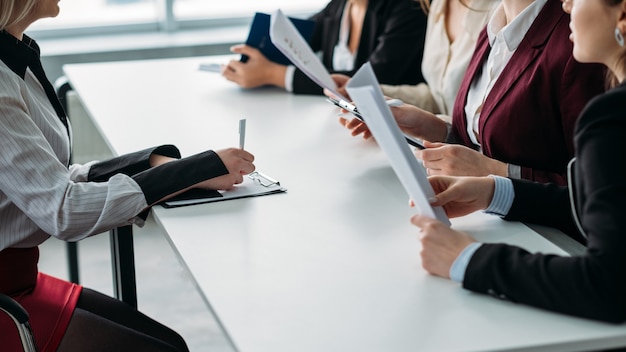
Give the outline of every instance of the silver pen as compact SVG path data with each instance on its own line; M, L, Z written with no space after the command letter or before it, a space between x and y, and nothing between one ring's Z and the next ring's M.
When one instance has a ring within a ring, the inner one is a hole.
M244 149L245 142L246 124L246 119L240 119L239 122L239 147L240 149Z

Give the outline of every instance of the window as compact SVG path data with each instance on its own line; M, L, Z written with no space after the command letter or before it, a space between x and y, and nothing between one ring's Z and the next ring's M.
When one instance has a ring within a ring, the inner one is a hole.
M256 0L229 0L225 1L195 0L176 0L174 4L174 13L176 18L180 20L190 19L213 18L253 17L254 12L263 12L270 13L279 8L286 13L311 13L321 9L329 0L298 1L290 0L254 1Z
M242 25L249 22L255 12L272 12L279 8L288 14L295 16L304 16L322 9L329 0L312 0L306 1L280 0L230 0L224 1L206 0L64 0L58 3L62 11L57 18L51 19L45 19L38 21L29 28L29 32L37 32L38 38L53 37L76 36L94 34L147 31L173 31L180 28L199 27L211 27L227 25Z

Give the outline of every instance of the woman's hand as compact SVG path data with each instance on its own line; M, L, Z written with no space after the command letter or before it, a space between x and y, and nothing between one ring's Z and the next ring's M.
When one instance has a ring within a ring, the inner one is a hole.
M430 202L432 206L442 206L448 216L452 218L466 215L473 212L486 209L492 201L495 189L495 182L493 178L489 177L461 177L439 176L430 176L429 181L436 195Z
M461 252L471 243L476 242L472 237L465 233L453 230L439 221L425 216L416 215L411 218L411 223L420 228L419 240L420 239L422 246L420 254L423 268L429 273L438 276L446 278L450 278L449 272L452 265Z
M229 148L216 151L216 152L228 170L228 174L206 180L195 185L194 187L215 190L225 190L232 189L235 184L239 184L243 182L243 176L252 172L256 169L253 163L255 157L250 153L244 150L236 148Z
M488 157L479 152L462 145L439 143L431 143L424 140L424 145L427 149L415 151L416 157L422 160L425 167L429 175L469 176L486 176L491 174L507 177L507 164Z
M401 104L403 105L390 107L394 117L400 129L409 135L426 140L437 140L441 141L445 139L447 134L447 127L444 121L433 114L409 104ZM342 125L350 130L352 136L363 135L363 138L368 139L371 137L371 132L365 123L357 119L351 119L349 120L344 117L340 117L339 121Z
M351 130L351 135L354 136L362 135L364 139L368 139L372 137L371 132L366 124L357 118L348 119L342 116L338 118L340 123L341 124L348 129ZM343 112L348 113L348 110Z
M284 88L285 82L286 66L278 64L268 60L260 51L255 48L245 45L238 45L231 48L232 52L248 56L248 60L244 63L238 60L232 60L226 65L222 67L222 75L228 80L236 83L243 88L253 88L265 85L272 85Z
M447 126L445 122L434 114L410 104L404 104L397 107L392 107L391 110L397 123L401 130L407 134L426 141L444 141L447 136Z
M349 95L346 89L346 87L350 79L350 77L346 75L342 74L331 74L331 78L332 78L337 88L336 92L340 94L345 98L349 98ZM325 95L331 97L339 99L338 98L340 97L337 97L331 92L326 89L324 89L324 93Z

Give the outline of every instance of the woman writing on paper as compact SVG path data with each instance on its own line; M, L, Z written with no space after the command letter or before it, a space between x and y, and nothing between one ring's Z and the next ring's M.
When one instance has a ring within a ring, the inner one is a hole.
M493 174L544 182L565 183L567 163L573 155L573 128L578 115L586 103L603 90L604 69L601 65L576 62L572 56L572 45L569 39L568 15L562 12L559 0L502 0L477 40L477 45L462 81L455 102L450 123L432 113L408 104L391 109L399 125L407 134L425 140L426 149L417 152L416 156L422 159L430 174L480 176ZM344 124L355 135L363 133L365 137L370 137L366 125L354 119Z
M539 223L552 226L562 223L570 223L585 237L587 249L584 254L568 257L527 252L523 248L502 244L480 244L467 234L456 231L436 221L420 216L414 216L410 221L420 228L422 266L430 273L461 282L464 288L493 296L558 312L616 323L626 322L626 240L623 216L625 210L626 186L620 171L626 160L626 156L623 152L626 136L626 0L567 0L562 4L564 12L571 13L571 39L574 43L573 54L577 61L602 63L610 69L613 88L595 98L585 107L578 120L574 135L576 153L569 166L567 187L497 177L455 177L433 176L430 181L437 194L432 205L442 205L450 217L461 216L480 209L502 215L505 219Z
M422 58L426 25L426 17L420 6L411 0L332 0L325 8L311 18L316 24L310 45L313 51L320 53L322 62L329 72L339 72L350 76L365 62L371 62L380 82L390 84L415 84L423 81L419 63ZM247 62L232 60L222 68L222 76L246 89L267 85L277 86L297 94L322 94L323 90L296 67L277 64L266 59L257 49L244 45L239 45L232 48L232 52L248 56Z
M188 351L185 342L178 334L119 301L83 287L37 272L38 246L52 236L69 241L76 241L122 225L142 224L151 206L190 188L228 189L241 182L243 175L254 171L253 155L237 148L205 152L182 159L176 147L167 145L151 148L105 161L69 165L70 151L70 125L53 89L42 68L38 44L23 33L30 24L42 18L56 16L59 12L59 0L0 0L0 135L0 292L12 297L27 310L39 351ZM21 350L19 337L11 320L5 315L0 315L0 349L7 351Z

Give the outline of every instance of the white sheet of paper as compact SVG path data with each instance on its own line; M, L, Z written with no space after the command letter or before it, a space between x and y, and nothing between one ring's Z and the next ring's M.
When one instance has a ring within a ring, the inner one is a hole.
M291 21L279 10L278 10L271 15L270 30L270 38L273 44L297 67L322 88L326 88L339 98L347 101L349 100L337 92L337 87L326 68L317 56L312 50L305 39L301 35Z
M347 85L347 90L367 122L368 127L376 141L387 156L395 173L400 180L408 194L415 204L415 208L419 214L437 219L446 224L451 224L442 207L432 207L427 200L435 194L427 178L426 170L418 159L414 155L397 124L386 102L372 68L370 64L366 63L360 68Z

